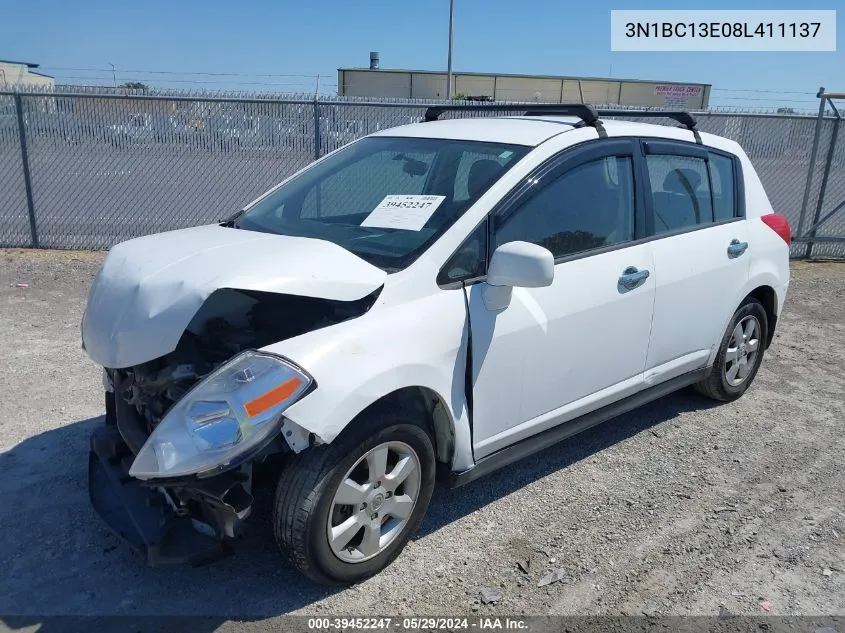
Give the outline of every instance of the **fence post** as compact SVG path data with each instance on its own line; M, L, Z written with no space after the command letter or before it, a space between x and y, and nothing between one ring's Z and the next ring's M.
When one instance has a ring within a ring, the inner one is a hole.
M808 230L808 236L810 240L807 244L807 258L811 257L814 243L812 240L816 235L828 183L831 166L833 162L841 117L837 117L833 129L819 192L818 199L810 230Z
M39 240L38 236L29 165L24 115L21 95L16 93L14 97L16 109L22 165L27 202L31 235L31 247L35 248L39 248Z
M821 87L817 95L820 100L819 112L816 122L814 137L811 153L801 210L799 218L797 234L799 237L803 237L803 230L809 197L813 179L815 165L820 137L821 127L823 120L826 100L824 96L824 87ZM807 257L807 250L805 250L805 257Z
M321 141L320 118L320 108L318 100L315 97L314 104L314 144L315 142L314 154L315 160L320 158L320 145Z

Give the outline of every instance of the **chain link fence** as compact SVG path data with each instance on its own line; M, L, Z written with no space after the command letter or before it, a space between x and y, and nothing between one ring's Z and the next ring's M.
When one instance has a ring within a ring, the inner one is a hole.
M369 133L421 120L431 101L292 98L221 98L208 96L124 94L0 93L0 246L78 249L102 249L132 237L217 221L225 218L289 175L328 152ZM696 113L700 130L734 139L745 148L757 170L775 209L788 217L797 236L803 208L806 232L845 198L845 138L835 142L840 120L821 111L818 119L809 116L721 113ZM818 237L833 238L845 235L845 212L836 212L814 231ZM845 240L812 244L812 256L843 256ZM793 246L793 256L807 256L809 246L804 241ZM498 114L522 114L527 104L514 104L513 111ZM444 116L490 116L482 112L461 112ZM819 139L813 157L817 126Z

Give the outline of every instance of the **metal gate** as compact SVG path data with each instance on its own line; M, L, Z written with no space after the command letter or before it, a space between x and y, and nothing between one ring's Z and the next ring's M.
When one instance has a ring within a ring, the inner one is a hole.
M834 101L845 99L845 93L826 93L822 86L817 96L820 100L802 204L798 224L794 231L793 257L845 257L845 142L839 139L842 116Z

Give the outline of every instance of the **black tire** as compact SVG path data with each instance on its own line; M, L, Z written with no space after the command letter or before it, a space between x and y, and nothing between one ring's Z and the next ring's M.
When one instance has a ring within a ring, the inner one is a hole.
M767 314L761 303L756 299L750 297L745 299L733 316L720 342L720 347L712 367L707 377L695 385L695 389L700 393L712 399L723 402L729 402L737 399L742 396L752 383L763 360L765 343L768 339L768 321ZM748 317L754 317L759 324L760 330L758 341L757 353L753 360L751 369L739 385L731 385L726 375L726 358L734 330L739 322Z
M113 392L104 391L105 399L105 423L109 426L116 426L116 394Z
M390 564L400 553L421 522L428 507L435 483L435 454L432 440L423 423L401 409L386 406L376 408L357 419L330 444L308 449L293 457L280 475L273 510L274 533L278 546L289 561L311 580L322 584L338 586L353 584L377 573ZM412 447L418 456L420 465L420 488L414 508L402 531L384 550L369 560L353 563L344 562L330 549L327 526L335 492L349 469L373 447L388 441L400 441Z

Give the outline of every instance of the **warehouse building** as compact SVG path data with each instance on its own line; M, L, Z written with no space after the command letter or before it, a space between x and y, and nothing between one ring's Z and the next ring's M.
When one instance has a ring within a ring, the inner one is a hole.
M707 109L711 86L707 84L608 78L454 72L452 78L453 84L451 93L453 97L498 101L570 103L581 102L599 105L616 105L650 107L675 107L691 110ZM372 53L370 68L338 68L338 95L359 97L442 99L446 98L447 73L436 71L380 69L377 53Z
M0 60L0 87L11 86L29 86L43 88L50 88L54 86L54 81L53 77L37 72L33 69L39 68L39 64L18 61L4 60Z

